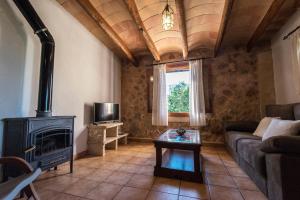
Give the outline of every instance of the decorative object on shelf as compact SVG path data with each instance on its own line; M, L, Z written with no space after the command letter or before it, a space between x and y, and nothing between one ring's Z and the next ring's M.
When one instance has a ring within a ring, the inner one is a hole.
M176 133L180 136L184 136L184 135L186 132L186 130L182 128L180 128L176 130Z
M167 3L162 13L162 23L163 29L167 31L168 30L172 29L174 24L174 12L170 5L169 6L168 0L167 1Z

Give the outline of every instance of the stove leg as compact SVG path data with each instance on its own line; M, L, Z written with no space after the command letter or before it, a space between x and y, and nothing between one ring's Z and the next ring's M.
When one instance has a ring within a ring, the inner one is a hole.
M73 173L73 156L70 161L70 173Z

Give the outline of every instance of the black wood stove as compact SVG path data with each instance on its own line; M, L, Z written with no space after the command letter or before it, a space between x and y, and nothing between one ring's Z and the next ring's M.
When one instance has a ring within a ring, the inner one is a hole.
M41 56L40 71L39 90L37 114L36 117L12 118L3 119L4 123L4 156L17 156L22 158L29 162L33 168L39 167L43 170L48 170L52 168L56 169L57 165L70 161L70 171L72 174L73 168L73 144L74 122L74 116L52 116L52 99L53 79L54 57L55 44L52 36L37 14L36 12L28 0L14 0L15 4L32 28L34 32L39 38L41 42ZM4 167L4 177L17 176L19 173L17 169L10 166Z

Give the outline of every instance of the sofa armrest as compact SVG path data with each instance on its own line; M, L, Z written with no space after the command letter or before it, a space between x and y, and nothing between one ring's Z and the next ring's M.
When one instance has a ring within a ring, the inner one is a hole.
M233 131L250 132L254 132L256 129L259 123L254 121L234 121L236 122L230 121L228 121L224 123L225 131Z
M276 137L272 137L264 141L261 146L261 151L265 152L266 153L287 153L300 154L300 136L274 136Z
M267 181L268 193L268 198L273 200L298 200L300 195L300 182L299 184L300 176L299 170L300 166L300 156L295 154L268 153L266 156Z

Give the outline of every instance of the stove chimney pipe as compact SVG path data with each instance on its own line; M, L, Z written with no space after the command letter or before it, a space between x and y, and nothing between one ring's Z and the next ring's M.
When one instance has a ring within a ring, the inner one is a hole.
M31 4L28 0L13 0L17 7L25 18L32 28L34 32L39 38L42 45L41 56L40 68L39 91L38 100L37 117L52 117L52 100L53 80L54 58L55 47L55 43L53 38L51 34L40 18Z

